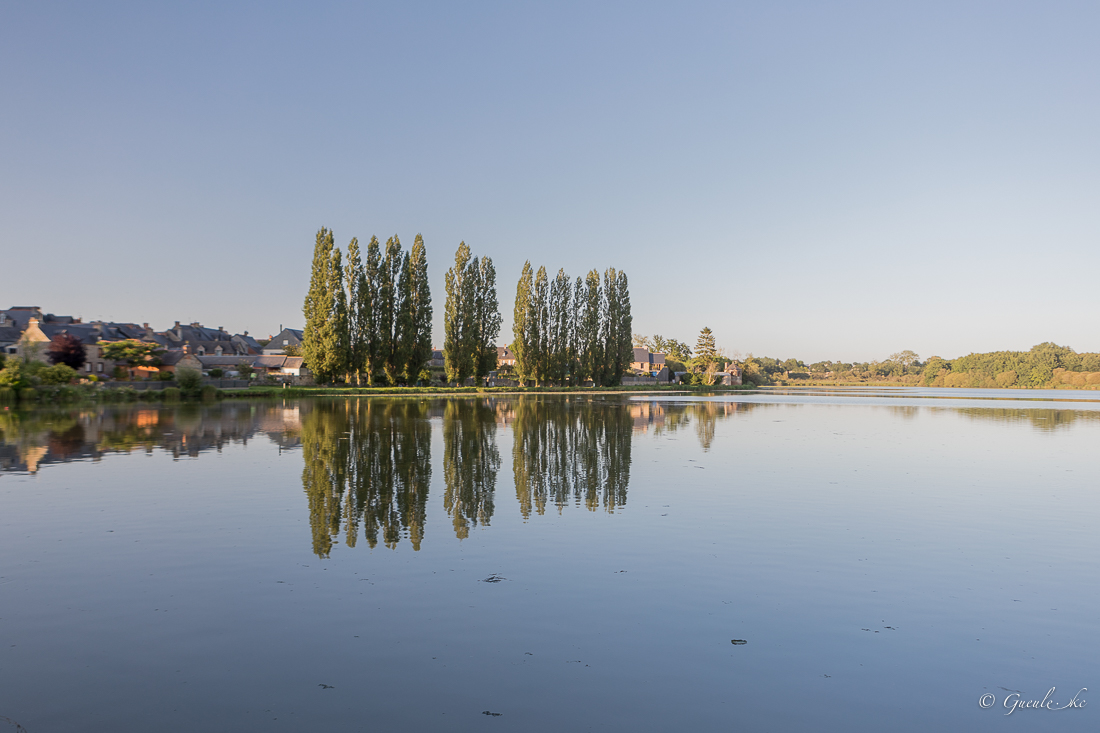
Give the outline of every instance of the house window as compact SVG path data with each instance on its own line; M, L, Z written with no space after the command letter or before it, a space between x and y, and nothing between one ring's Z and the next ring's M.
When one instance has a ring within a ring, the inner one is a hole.
M96 367L96 371L100 373L104 372L103 368L104 366L102 362L97 362Z
M201 346L197 349L197 355L205 355L205 348Z
M289 343L288 339L283 339L283 345L285 346L289 344Z
M220 356L222 355L223 351L222 347L218 345L215 349L215 355Z

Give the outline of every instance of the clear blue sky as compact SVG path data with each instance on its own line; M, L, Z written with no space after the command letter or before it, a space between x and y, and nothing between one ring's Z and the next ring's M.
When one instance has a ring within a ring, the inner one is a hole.
M398 233L407 246L420 231L427 242L440 343L444 273L460 240L495 260L507 340L516 280L525 259L571 275L615 265L629 274L635 329L690 341L707 324L727 351L808 359L870 360L904 349L951 357L973 350L1024 349L1047 339L1083 350L1100 351L1100 6L1095 3L504 3L6 3L0 12L0 306L33 305L85 317L148 322L160 330L181 319L266 336L282 324L299 326L315 231L329 225L340 242Z

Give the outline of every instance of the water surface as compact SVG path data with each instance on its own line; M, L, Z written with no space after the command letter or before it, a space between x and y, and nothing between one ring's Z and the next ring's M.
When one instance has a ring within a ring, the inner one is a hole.
M1059 706L1094 681L1098 612L1097 460L1100 408L1093 395L949 390L779 390L734 396L409 398L228 402L207 406L130 406L3 413L0 418L0 714L36 731L179 730L839 730L1094 730L1095 710L1018 710L1006 719L1003 697L1041 698L1053 686ZM997 697L993 709L978 707L984 693Z

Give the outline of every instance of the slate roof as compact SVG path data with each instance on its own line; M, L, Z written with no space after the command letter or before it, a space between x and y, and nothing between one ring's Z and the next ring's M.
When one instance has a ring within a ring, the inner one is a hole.
M16 326L0 326L0 345L10 345L18 342L22 334Z

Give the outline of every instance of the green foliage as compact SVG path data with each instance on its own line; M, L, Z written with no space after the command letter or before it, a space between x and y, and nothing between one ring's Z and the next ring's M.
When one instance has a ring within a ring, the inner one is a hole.
M60 385L69 384L75 380L78 376L78 372L71 367L63 363L58 363L52 366L46 367L40 370L37 375L42 384L51 385Z
M513 316L513 342L509 346L515 357L516 362L514 368L517 378L521 385L533 374L533 364L527 348L528 340L528 327L527 319L533 287L533 271L529 261L526 260L517 286Z
M455 257L455 263L445 276L446 289L444 358L447 380L461 384L469 375L482 379L497 366L496 342L501 324L496 289L494 265L490 257L472 257L468 246L461 241Z
M201 397L204 402L211 402L216 400L218 396L218 391L215 386L208 384L201 387Z
M209 370L209 376L213 378L219 379L223 376L224 372L221 368L216 367Z
M157 377L158 381L172 381L174 377L171 372L164 371L159 373Z
M951 369L951 363L939 357L934 356L927 361L922 372L922 383L926 386L932 386L937 378Z
M408 384L422 379L421 374L426 370L432 354L432 326L433 312L425 244L421 235L417 234L402 271L403 281L403 300L401 305L402 325L400 336L404 358L402 372ZM493 307L494 313L496 308L494 291Z
M16 401L16 390L11 387L12 386L0 386L0 404L9 404Z
M255 371L254 368L250 362L243 360L237 364L236 369L241 378L250 379Z
M302 345L302 353L305 362L319 384L331 381L333 376L332 368L333 358L328 352L335 342L334 327L335 298L330 289L332 279L330 275L334 245L334 234L326 228L321 228L316 236L310 284L303 306L305 322Z
M198 370L187 368L177 369L176 376L176 381L183 396L187 398L192 398L196 397L200 394L202 387L202 374Z
M181 389L174 387L169 387L162 390L163 399L167 402L178 402L181 397Z
M123 366L119 365L114 367L112 371L112 375L113 379L118 380L128 380L129 376L129 372L127 368Z
M30 379L24 364L16 358L8 361L6 366L0 372L0 387L6 387L17 391L30 386Z
M36 401L38 397L37 391L31 387L27 387L18 391L18 398L20 402L30 403Z
M475 284L471 278L470 266L471 254L469 247L462 240L456 251L454 264L445 275L446 296L444 322L444 349L445 370L448 381L461 385L474 371L472 344L473 340L474 320L473 308L475 293Z
M155 366L160 364L164 349L157 343L140 341L135 339L130 339L116 342L99 341L98 345L104 358L114 361L132 365L140 365Z
M474 375L480 379L487 377L489 373L497 368L497 342L502 320L500 313L496 289L496 274L492 259L488 256L473 259L471 276L476 269L476 280L474 288L473 319L473 355Z

